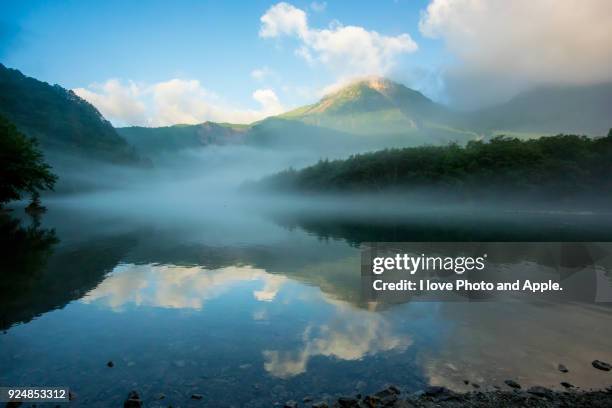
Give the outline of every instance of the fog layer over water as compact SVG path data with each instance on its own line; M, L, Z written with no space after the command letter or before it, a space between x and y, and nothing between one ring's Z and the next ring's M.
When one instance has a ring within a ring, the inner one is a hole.
M181 153L180 160L160 158L151 169L92 168L72 174L77 179L102 181L106 189L47 197L48 210L35 228L27 229L30 221L24 216L21 225L4 228L5 234L0 323L6 331L0 338L0 383L18 385L69 385L77 395L76 406L119 406L132 388L138 390L148 406L155 403L158 392L167 395L163 404L189 406L191 393L203 394L202 406L270 407L273 403L311 396L316 400L377 390L391 382L412 393L432 383L460 390L472 389L463 380L474 381L486 390L513 378L525 386L538 384L558 389L562 380L584 388L609 385L609 375L589 366L592 359L611 361L612 312L606 305L542 302L470 303L404 303L391 306L362 302L359 246L366 241L413 241L610 239L609 217L605 214L541 212L499 214L472 208L459 211L437 201L436 205L406 206L391 197L350 199L252 195L239 189L245 180L257 178L283 168L311 163L316 154L215 147L207 150ZM555 368L561 362L571 371L564 375ZM507 268L517 268L522 259L509 260Z

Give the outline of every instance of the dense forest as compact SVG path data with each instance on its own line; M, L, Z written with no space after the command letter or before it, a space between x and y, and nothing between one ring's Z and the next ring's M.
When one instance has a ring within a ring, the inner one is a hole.
M37 140L45 153L75 154L82 157L125 164L132 164L140 161L133 147L128 144L94 106L79 97L70 90L25 76L17 70L8 68L0 63L0 113L17 126L20 131Z
M323 160L312 166L299 170L290 169L262 180L257 186L275 190L330 193L341 192L408 191L430 190L469 195L483 191L495 195L519 192L553 199L585 194L609 194L612 190L612 129L607 137L596 138L574 135L562 135L526 140L501 136L488 141L471 141L464 145L428 146L388 150L350 156L347 160Z

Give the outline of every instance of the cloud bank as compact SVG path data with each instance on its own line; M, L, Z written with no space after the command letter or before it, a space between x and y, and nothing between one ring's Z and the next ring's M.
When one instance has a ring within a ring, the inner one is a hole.
M503 97L530 87L545 84L585 84L612 81L612 75L612 3L608 0L454 0L433 0L422 14L419 29L424 36L443 40L448 50L457 60L448 68L447 79L448 91L464 98L473 96L477 99L488 96Z
M279 114L285 110L274 91L270 89L259 89L253 92L252 99L260 104L260 109L242 109L228 104L215 94L204 88L198 80L173 79L151 84L140 84L133 81L121 81L117 79L110 79L100 84L93 84L86 88L77 88L72 91L95 106L116 126L136 125L143 126L166 126L176 124L195 124L207 121L241 123L249 123L273 115Z
M384 75L395 65L400 55L416 51L418 47L415 41L406 33L395 36L386 36L359 26L345 26L338 22L332 23L328 28L320 29L310 27L306 12L288 3L282 2L270 7L260 19L261 24L259 34L263 38L269 38L292 37L298 39L301 45L294 52L310 64L322 64L340 76Z

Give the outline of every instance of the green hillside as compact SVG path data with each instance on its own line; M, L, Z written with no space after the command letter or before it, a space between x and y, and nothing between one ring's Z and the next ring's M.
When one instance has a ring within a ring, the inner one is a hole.
M36 139L46 153L71 154L119 163L137 163L139 159L134 149L116 131L94 106L77 96L72 91L25 76L17 70L8 68L0 63L0 113L16 125L21 132Z
M178 125L152 128L148 127L126 127L117 129L118 133L123 137L140 152L147 155L172 152L185 149L189 149L201 147L209 145L223 145L243 143L246 134L249 129L249 125L238 125L223 123L205 122L205 123L194 125Z
M589 194L595 197L607 196L612 190L612 181L609 176L612 172L612 129L608 137L594 138L572 135L561 135L523 141L515 138L497 137L487 142L471 141L465 146L453 145L392 149L352 156L347 160L321 161L315 165L299 170L289 170L267 178L259 183L259 187L285 191L338 192L404 191L409 192L424 190L430 191L438 189L454 196L458 199L468 197L477 192L485 192L495 198L518 193L553 199Z

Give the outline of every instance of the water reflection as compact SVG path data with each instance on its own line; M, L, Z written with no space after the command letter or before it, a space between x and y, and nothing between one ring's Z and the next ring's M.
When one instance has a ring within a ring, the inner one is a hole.
M53 247L59 242L54 230L41 228L37 220L33 219L30 225L25 225L17 218L0 210L0 297L1 301L0 316L0 329L8 328L15 321L28 321L38 314L47 311L47 306L43 301L32 302L49 282L45 280L44 271L47 262L53 251Z
M309 360L317 356L323 356L343 360L358 360L368 355L373 355L380 352L393 350L400 351L405 350L411 343L411 339L407 336L401 336L393 332L391 323L382 316L378 314L366 311L356 311L342 302L328 301L335 306L335 315L330 321L320 325L308 325L302 334L302 344L298 350L265 350L263 354L265 358L265 368L270 374L280 378L288 378L306 372Z
M149 306L179 309L183 308L199 310L203 308L206 301L210 299L221 297L234 286L243 282L254 281L259 283L262 287L252 292L253 297L259 301L272 301L287 278L282 276L269 274L262 270L247 266L231 266L209 271L200 267L185 267L170 265L147 265L119 264L99 286L86 294L82 300L83 303L102 302L115 310L119 310L125 305L129 303L139 306Z
M274 402L313 396L375 391L387 383L396 383L413 392L431 383L465 390L464 379L491 386L511 377L526 385L538 383L558 388L561 380L584 386L601 386L610 378L589 366L592 359L612 360L608 339L612 336L611 308L564 302L477 303L404 303L385 307L361 300L359 245L365 241L388 241L427 236L427 231L410 223L359 228L347 227L343 219L285 226L262 219L235 220L214 219L188 223L138 222L92 214L54 214L53 208L34 231L15 223L2 227L4 257L12 254L13 266L2 268L2 325L8 332L0 337L0 382L14 384L68 384L79 393L80 406L119 406L127 390L138 388L148 405L154 403L155 392L165 392L167 405L186 405L192 392L205 394L208 406L270 407ZM516 259L510 253L504 262L526 274L533 273L536 264L547 265L546 259ZM555 369L559 362L571 368L567 376ZM608 223L602 222L598 237L609 233ZM116 363L112 370L105 365L110 358ZM461 227L450 235L461 239ZM449 235L442 235L437 240L449 240Z

